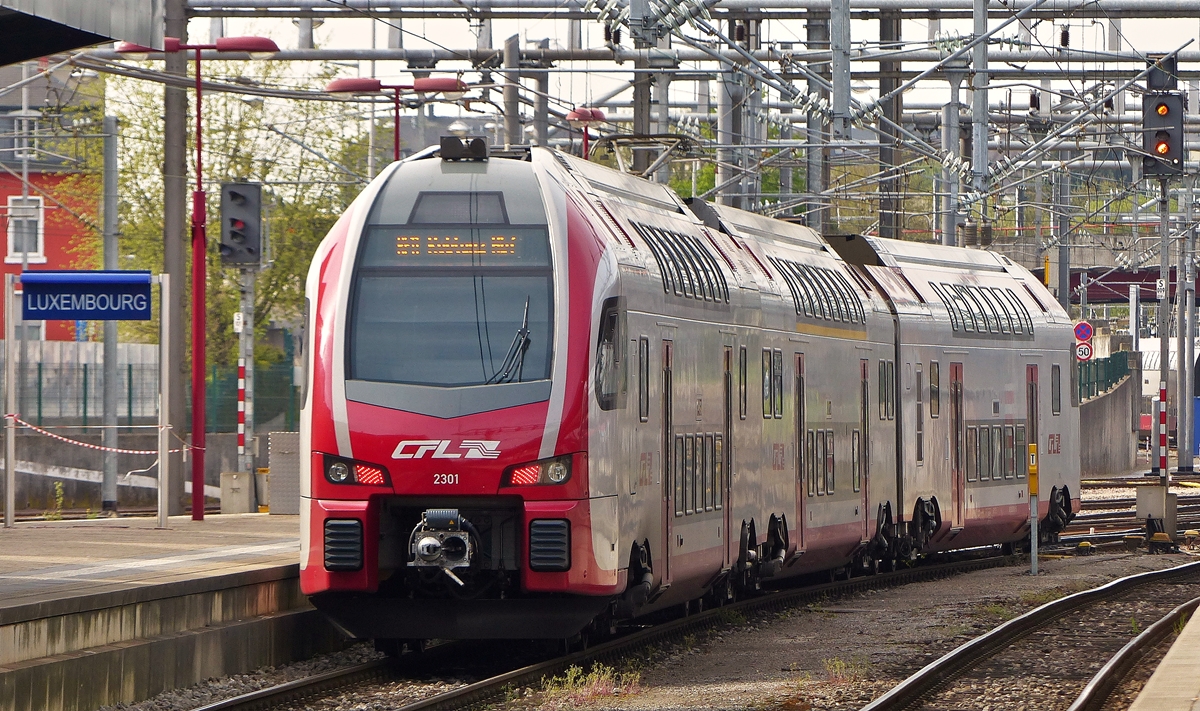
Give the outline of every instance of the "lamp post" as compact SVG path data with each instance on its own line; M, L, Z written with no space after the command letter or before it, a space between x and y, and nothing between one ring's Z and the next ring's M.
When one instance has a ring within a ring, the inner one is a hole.
M455 101L465 93L468 87L465 82L456 77L426 77L414 79L413 84L401 85L384 84L380 79L366 77L334 79L325 87L328 93L347 97L362 94L378 93L386 90L392 92L394 109L393 152L394 161L400 161L400 117L402 92L409 92L417 94L442 94L447 100Z
M582 130L582 144L583 158L587 161L589 154L589 125L593 122L602 122L606 120L604 112L599 109L582 107L573 109L566 115L566 119L571 126Z
M202 86L201 59L203 50L215 50L219 52L245 52L255 59L266 59L280 50L275 42L265 37L219 37L214 44L185 44L176 38L164 37L162 52L169 53L193 50L195 62L196 117L195 132L196 164L196 185L194 190L191 223L192 245L192 446L192 520L203 520L205 503L206 387L205 379L206 365L206 196L203 188L202 157ZM140 45L121 43L117 48L117 52L136 58L145 58L154 50Z

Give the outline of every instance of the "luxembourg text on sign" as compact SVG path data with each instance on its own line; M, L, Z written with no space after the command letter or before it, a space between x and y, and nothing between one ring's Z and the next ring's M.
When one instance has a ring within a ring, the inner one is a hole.
M149 272L133 271L38 271L21 273L23 299L22 320L151 320L151 278Z

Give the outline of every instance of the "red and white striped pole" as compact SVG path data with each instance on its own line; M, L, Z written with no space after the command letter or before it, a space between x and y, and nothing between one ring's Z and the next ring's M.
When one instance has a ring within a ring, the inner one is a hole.
M246 456L246 358L238 358L238 459L239 461Z
M1167 456L1168 443L1167 416L1166 397L1167 399L1167 383L1164 381L1160 381L1159 396L1158 429L1159 427L1159 459L1158 466L1160 479L1166 481L1168 477Z

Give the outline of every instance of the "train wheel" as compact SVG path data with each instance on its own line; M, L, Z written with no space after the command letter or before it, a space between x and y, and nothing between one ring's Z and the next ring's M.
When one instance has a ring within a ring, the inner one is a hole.
M384 654L390 658L397 658L402 654L405 644L405 640L391 639L374 639L373 643L375 650Z
M563 639L560 646L560 651L563 656L586 650L589 645L589 636L586 629L571 637Z

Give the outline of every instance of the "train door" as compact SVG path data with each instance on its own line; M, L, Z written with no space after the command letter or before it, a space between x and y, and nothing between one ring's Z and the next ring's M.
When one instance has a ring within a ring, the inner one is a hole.
M671 582L671 553L674 547L673 523L676 511L682 502L678 500L676 492L682 485L674 451L674 443L672 415L673 405L673 380L672 376L673 354L673 343L669 340L663 340L663 358L661 403L662 409L662 458L663 474L661 478L663 486L662 495L662 572L661 587L668 587Z
M730 500L732 473L732 433L734 392L733 369L733 346L725 345L723 353L724 383L723 414L723 432L717 443L717 450L714 454L716 477L715 493L717 498L716 505L723 510L722 518L723 568L729 568L732 561L732 554L730 542L731 518L731 505Z
M963 363L952 363L950 364L951 446L951 466L954 528L964 527L965 485L963 471L964 443L964 422Z
M794 438L796 474L795 485L795 494L797 503L798 523L795 528L798 536L797 551L806 550L805 531L807 526L806 467L805 437L806 425L804 355L800 352L793 356L795 360L795 415Z
M860 419L858 429L853 432L852 441L852 483L855 490L860 491L862 528L861 540L866 543L872 535L869 529L870 514L869 505L869 440L869 415L870 407L869 386L870 360L860 359L860 398L859 407Z

